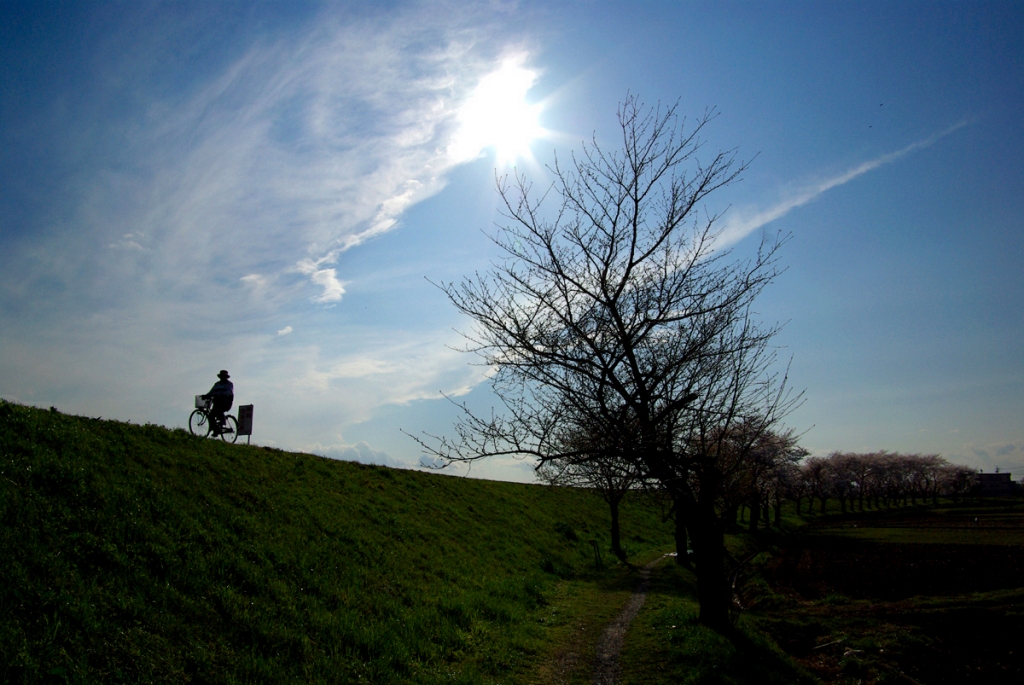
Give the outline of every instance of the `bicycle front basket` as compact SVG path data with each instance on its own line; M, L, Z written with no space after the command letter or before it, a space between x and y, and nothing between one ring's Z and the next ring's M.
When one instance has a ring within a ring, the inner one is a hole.
M195 408L199 409L203 409L207 407L207 400L201 395L195 395Z

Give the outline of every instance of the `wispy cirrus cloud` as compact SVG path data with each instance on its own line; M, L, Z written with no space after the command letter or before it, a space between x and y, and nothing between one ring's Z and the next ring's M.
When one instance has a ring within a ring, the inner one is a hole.
M488 377L490 370L469 364L463 354L445 344L452 342L450 332L435 332L413 340L389 341L385 334L376 334L366 338L365 343L350 351L333 354L324 344L298 351L289 363L293 371L281 374L276 381L281 393L300 398L330 397L343 388L350 397L340 401L351 405L348 411L364 416L369 415L367 409L385 404L405 404L416 400L440 398L441 391L450 396L462 396Z
M171 45L163 55L147 42L162 26L133 25L119 37L119 48L96 59L97 81L116 85L145 106L114 118L64 120L52 127L82 159L54 216L37 219L46 231L24 231L24 240L0 261L0 371L9 394L59 406L174 423L178 398L194 395L196 379L225 366L239 372L239 391L260 405L262 428L275 421L279 437L309 436L308 413L323 411L337 426L366 417L383 404L400 403L474 385L463 359L419 350L424 345L444 346L452 334L422 336L415 349L389 343L395 333L332 339L337 322L321 311L345 298L350 282L340 256L397 227L407 209L444 189L456 162L448 153L462 104L482 76L500 64L508 31L498 31L486 3L413 2L385 10L354 13L330 7L314 19L257 34L222 61L193 72ZM374 377L353 374L364 345L374 346L380 372ZM150 75L175 71L175 88L152 85ZM145 378L127 393L116 390L118 378ZM184 16L182 41L186 44L197 23ZM132 71L130 59L147 59L160 64ZM85 118L93 107L72 108ZM383 330L405 322L384 321Z
M899 150L885 154L851 168L842 173L805 186L785 199L766 209L739 208L731 211L726 219L717 244L721 247L726 247L734 244L758 229L784 216L794 209L808 204L829 190L845 184L882 166L893 163L916 151L930 147L940 140L971 123L965 120L931 136L915 142Z
M456 162L447 152L458 128L458 110L482 76L498 66L503 49L479 6L442 3L407 4L388 12L353 18L329 9L300 28L263 36L203 81L174 94L154 93L149 106L130 122L65 122L65 128L101 131L110 149L76 182L75 204L60 208L75 231L54 230L36 252L48 257L34 263L29 276L61 281L66 288L106 304L112 296L218 303L225 297L225 283L252 277L289 303L301 297L318 304L337 303L345 294L345 278L335 267L340 254L396 228L404 211L443 189ZM146 98L150 83L127 83L137 98ZM143 288L125 288L125 283L145 273Z
M321 291L310 299L321 304L339 301L345 286L333 267L339 254L394 228L404 210L443 189L451 165L444 152L460 102L476 78L487 69L492 55L480 47L485 32L448 18L443 22L420 6L390 18L348 23L328 17L308 35L251 48L220 76L155 127L161 133L154 141L163 170L153 191L157 198L150 211L150 228L174 243L170 254L195 256L182 243L197 233L207 234L210 259L244 272L262 262L281 272L293 271L303 274Z

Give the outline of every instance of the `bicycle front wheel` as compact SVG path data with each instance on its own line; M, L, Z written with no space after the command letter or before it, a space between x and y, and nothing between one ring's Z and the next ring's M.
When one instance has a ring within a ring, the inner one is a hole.
M238 436L238 427L236 417L227 414L224 418L224 422L221 428L220 436L223 441L230 443L235 443Z
M211 424L206 413L199 409L195 409L189 417L189 429L192 434L201 437L206 437L209 433L211 429Z

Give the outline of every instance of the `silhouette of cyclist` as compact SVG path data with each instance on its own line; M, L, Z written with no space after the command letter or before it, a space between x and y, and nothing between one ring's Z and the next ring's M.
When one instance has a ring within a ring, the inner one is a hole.
M221 370L218 374L219 381L215 383L209 392L202 396L205 399L211 399L213 403L210 412L210 416L213 423L213 431L215 435L221 433L224 422L224 413L232 408L233 400L233 384L228 380L230 376L226 370Z

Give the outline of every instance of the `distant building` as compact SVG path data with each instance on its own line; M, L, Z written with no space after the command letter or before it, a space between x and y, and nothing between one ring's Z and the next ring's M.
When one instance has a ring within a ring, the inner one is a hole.
M980 472L975 475L975 480L971 494L975 496L992 497L1007 497L1022 496L1022 485L1011 480L1011 474L1007 472L985 473Z

